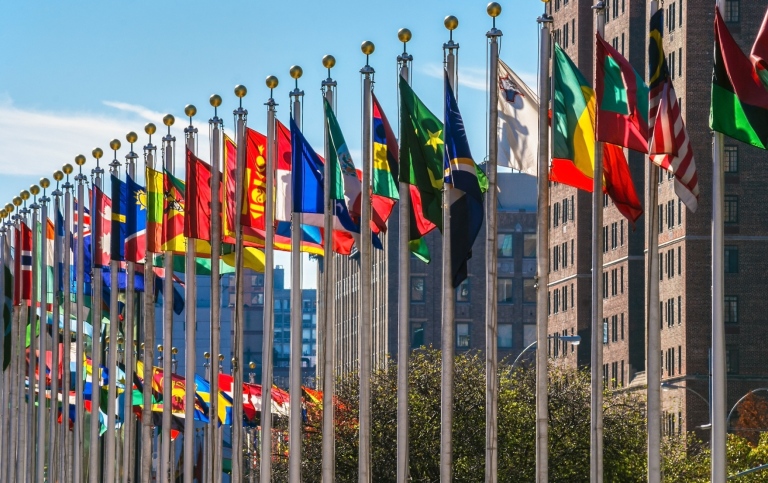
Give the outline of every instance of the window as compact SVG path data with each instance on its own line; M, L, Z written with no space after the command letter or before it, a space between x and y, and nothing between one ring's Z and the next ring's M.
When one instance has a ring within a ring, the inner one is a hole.
M561 248L562 258L562 267L565 268L568 266L568 252L567 254L568 245L566 241L565 243L563 243Z
M560 267L560 246L558 245L554 247L553 256L553 271L558 271Z
M674 200L669 200L667 204L667 228L671 230L675 224L675 211Z
M679 0L679 7L678 11L679 21L679 26L682 27L683 21L683 0Z
M738 296L732 295L724 295L724 323L733 324L738 323Z
M563 208L562 209L562 224L566 224L568 220L569 206L569 199L567 198L562 200L562 204Z
M682 202L679 198L678 201L677 207L678 221L678 226L682 225Z
M608 320L607 318L603 318L603 344L608 344L609 340L609 333Z
M569 220L572 221L574 220L574 196L571 196L569 207Z
M603 285L602 289L603 293L603 298L606 299L608 298L609 289L608 280L608 272L603 272Z
M620 281L619 279L620 291L622 293L624 293L624 266L620 267Z
M682 76L682 68L683 64L682 59L682 48L679 48L678 51L678 75L679 77Z
M531 344L536 340L536 324L524 324L523 327L523 346L527 347Z
M575 30L576 32L575 23L575 19L572 19L571 24L571 42L574 43L575 43ZM565 2L567 5L567 0Z
M513 249L513 233L499 233L497 242L498 250L498 258L509 258L514 256Z
M499 324L497 328L497 342L499 348L508 349L513 347L513 328L512 324Z
M564 47L566 48L568 47L570 38L569 33L569 27L570 27L568 23L566 23L563 28L564 43ZM559 4L559 0L556 0L556 5Z
M619 338L619 336L618 315L615 315L611 316L611 342L618 342Z
M677 302L678 321L678 325L682 325L682 297L678 295Z
M621 322L620 326L621 334L621 340L624 340L624 313L622 313L621 316Z
M624 219L620 220L620 246L624 246Z
M537 234L524 234L523 239L523 258L536 258L537 238Z
M738 346L728 345L730 346L726 346L726 368L727 374L739 374L739 351Z
M532 278L523 279L523 303L536 303L536 291L535 280Z
M725 273L738 273L738 246L726 245L724 248L724 269Z
M724 21L733 23L740 21L740 0L725 0L725 4Z
M723 169L725 173L738 173L738 159L739 157L738 146L734 145L724 145L724 156Z
M569 287L565 286L562 289L562 309L564 312L567 311L568 305L568 288Z
M460 349L468 349L470 346L470 323L456 323L456 347Z
M663 216L663 205L659 203L658 208L658 232L661 233L664 231Z
M554 227L555 227L559 226L560 220L560 213L561 207L560 203L555 203L553 206L553 221Z
M678 373L682 373L682 350L680 344L678 347L678 356L677 360L678 368Z
M618 222L613 222L611 225L611 249L616 249L618 246Z
M411 296L411 302L425 302L425 277L411 277L411 290L410 288Z
M612 0L613 2L613 9L612 16L613 18L617 18L619 13L619 6L618 1L620 0Z
M470 279L468 278L463 281L457 289L456 296L456 302L466 303L470 302Z
M554 291L553 306L553 313L557 314L558 312L559 314L560 306L560 289L555 289Z
M738 209L739 197L736 195L724 195L724 205L725 209L724 214L724 224L737 224L739 221L738 213Z
M677 265L678 275L681 275L682 269L681 271L682 265L681 247L677 247Z
M609 244L608 233L608 227L607 225L603 227L603 253L607 253L608 251Z
M512 278L497 278L498 296L498 303L513 303L514 301L513 293L514 281Z

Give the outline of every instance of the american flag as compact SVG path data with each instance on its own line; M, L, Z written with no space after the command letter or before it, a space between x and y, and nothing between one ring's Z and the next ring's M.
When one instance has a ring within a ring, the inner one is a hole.
M651 79L650 86L649 120L652 131L649 147L650 156L653 163L675 175L675 192L691 211L695 212L698 206L699 191L698 178L694 156L687 131L681 113L680 104L676 96L666 61L662 39L662 9L651 17L651 30L649 52Z

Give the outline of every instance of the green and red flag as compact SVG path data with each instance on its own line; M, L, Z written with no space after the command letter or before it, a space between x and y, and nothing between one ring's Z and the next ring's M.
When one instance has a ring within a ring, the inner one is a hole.
M163 173L147 167L146 172L147 194L147 225L146 229L147 235L147 251L157 253L162 252L162 232L164 204L164 178Z
M168 172L164 170L164 203L163 212L162 251L169 251L174 253L183 254L186 250L186 243L184 235L184 205L185 187L183 182L172 175Z

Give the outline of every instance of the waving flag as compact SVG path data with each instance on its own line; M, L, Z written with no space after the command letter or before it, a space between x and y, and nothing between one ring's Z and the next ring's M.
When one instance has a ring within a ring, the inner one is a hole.
M32 249L32 231L23 220L20 224L20 236L19 251L18 261L19 270L16 272L22 274L19 278L19 292L21 301L28 301L31 299L32 279L33 254Z
M159 253L163 251L162 247L163 233L163 224L165 201L165 197L164 178L163 173L152 169L148 167L146 170L147 194L147 224L146 228L147 250L153 253Z
M499 59L498 64L498 83L495 87L499 90L498 99L498 165L509 167L534 176L537 176L537 167L539 128L539 99L535 92L522 81L504 62Z
M95 211L94 218L94 229L95 249L92 256L94 267L108 267L110 259L112 212L112 202L110 198L106 196L98 186L94 186L93 191L93 200L92 207Z
M122 261L125 260L126 217L127 209L127 200L128 196L126 184L114 175L111 175L112 215L111 216L111 241L110 248L112 260Z
M184 204L185 209L184 224L184 235L189 238L211 241L211 213L212 197L211 182L212 178L211 166L200 159L187 148L186 153L186 188Z
M138 184L128 175L126 183L127 189L127 205L125 229L125 260L130 262L143 263L146 255L147 241L147 190L142 186Z
M292 118L290 122L292 147L292 179L291 190L293 195L292 211L297 213L320 214L324 213L323 200L323 165L318 156L306 140Z

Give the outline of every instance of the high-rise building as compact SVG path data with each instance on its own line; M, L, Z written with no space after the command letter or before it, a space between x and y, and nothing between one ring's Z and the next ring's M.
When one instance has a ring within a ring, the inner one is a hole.
M711 344L711 289L712 137L708 126L713 56L714 1L708 0L666 0L658 4L664 11L664 50L695 155L701 194L697 213L690 213L675 195L673 178L662 172L658 184L658 205L650 208L658 214L660 265L660 313L662 380L669 390L662 391L663 428L667 432L690 431L708 422L709 348ZM760 295L768 289L763 253L768 249L768 228L759 214L765 202L764 186L768 175L764 152L727 138L722 168L725 176L725 318L729 408L748 391L765 385L768 375L766 364L768 328L762 319ZM603 375L610 388L644 387L646 314L645 304L647 216L640 219L634 229L609 201L604 200L603 246L603 301L602 342L604 358ZM591 322L591 195L563 185L551 185L550 219L549 334L580 333L583 342L578 348L550 343L549 354L557 363L589 365ZM651 1L642 0L605 0L605 40L626 57L640 75L647 79L647 46ZM590 2L554 0L547 7L554 18L553 36L589 80L593 78L594 14ZM722 12L728 27L743 50L749 52L768 6L768 0L723 0ZM629 151L629 167L639 196L644 196L651 167L646 156Z

